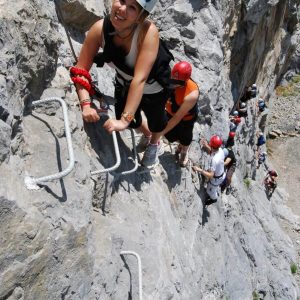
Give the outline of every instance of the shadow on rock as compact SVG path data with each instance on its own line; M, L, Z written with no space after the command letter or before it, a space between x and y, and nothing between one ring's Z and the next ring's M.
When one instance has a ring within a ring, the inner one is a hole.
M61 152L59 143L58 139L52 129L50 125L44 120L36 115L32 114L32 117L40 121L45 124L45 125L49 130L50 133L53 137L55 142L56 152L57 161L58 169L59 172L62 172ZM61 187L62 195L63 196L59 196L54 192L46 185L39 184L42 187L55 198L59 200L60 202L64 202L67 201L67 196L66 189L64 183L63 178L60 178L59 181Z
M160 163L162 167L166 172L167 175L168 173L168 176L165 181L168 187L169 191L170 193L176 185L180 185L183 176L182 175L184 171L185 173L186 168L181 168L176 161L175 155L168 153L164 153L164 154L160 156Z
M135 164L133 150L130 143L126 140L127 138L117 132L117 138L121 161L120 166L115 170L108 173L100 173L94 181L95 185L93 200L93 205L101 209L103 214L107 213L106 205L107 195L112 195L118 192L120 188L130 193L132 186L135 191L141 191L142 184L152 182L152 177L151 170L143 172L144 168L140 167L133 173L122 175L121 172L131 170L134 168ZM116 158L112 135L108 134L103 127L104 122L108 119L105 115L96 123L85 123L85 130L90 140L91 146L95 153L93 163L92 171L97 170L97 168L105 169L113 166L116 162ZM106 176L104 180L99 177Z

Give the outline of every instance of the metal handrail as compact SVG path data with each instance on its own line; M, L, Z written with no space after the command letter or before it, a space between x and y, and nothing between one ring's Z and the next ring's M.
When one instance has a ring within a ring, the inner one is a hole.
M116 132L114 131L112 131L112 135L114 148L116 159L116 164L111 167L104 169L102 169L94 171L91 172L91 175L94 175L103 173L107 173L117 169L120 165L121 161L119 148L117 140ZM108 117L108 118L112 118L111 117L109 114L105 113L100 113L100 115L104 115Z
M51 97L49 98L43 99L31 102L33 106L35 106L46 102L55 101L60 103L62 107L63 113L65 132L69 157L69 164L67 168L61 172L46 176L44 176L39 178L35 178L30 176L25 176L25 184L28 190L37 190L41 188L37 185L37 184L49 181L52 181L64 177L70 173L74 167L74 154L73 150L70 130L69 125L69 121L67 111L67 106L64 100L60 98L56 97Z
M136 257L138 265L138 279L139 285L138 289L139 293L139 300L142 300L143 298L142 281L142 268L141 259L139 255L136 252L132 251L122 251L121 250L120 255L132 255Z
M138 168L139 164L138 163L137 152L136 148L135 137L134 132L132 128L127 128L130 130L132 142L133 150L133 157L135 164L133 168L129 170L118 173L118 175L125 175L135 172Z

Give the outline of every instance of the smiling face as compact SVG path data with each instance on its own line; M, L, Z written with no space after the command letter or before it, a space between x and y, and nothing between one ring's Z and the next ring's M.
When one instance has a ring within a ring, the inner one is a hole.
M138 3L134 0L114 0L112 5L111 16L111 21L116 30L121 30L125 29L129 27L133 24L137 22L142 9Z

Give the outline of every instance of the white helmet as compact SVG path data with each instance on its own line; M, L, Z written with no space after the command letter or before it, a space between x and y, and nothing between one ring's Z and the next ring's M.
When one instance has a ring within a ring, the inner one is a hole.
M234 111L233 114L233 116L238 116L239 112L238 114L238 111Z
M244 102L242 102L240 106L242 107L240 108L245 108L246 107L246 103Z
M257 86L254 82L254 84L252 84L252 88L255 89L257 88Z
M141 6L141 7L149 13L151 13L151 12L156 4L156 2L159 0L136 0Z

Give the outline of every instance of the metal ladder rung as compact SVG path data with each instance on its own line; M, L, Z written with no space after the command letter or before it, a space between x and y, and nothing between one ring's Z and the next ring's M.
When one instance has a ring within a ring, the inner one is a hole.
M131 255L135 257L136 257L138 265L138 279L139 285L138 289L139 295L139 300L142 300L143 298L142 281L142 268L141 259L138 253L137 253L133 251L122 251L121 250L120 255Z
M112 136L114 148L116 159L116 163L111 167L103 169L97 170L91 172L91 175L95 175L103 173L107 173L116 170L120 165L121 161L119 148L117 140L116 132L114 131L112 131ZM99 115L103 115L109 117L107 118L111 118L111 116L109 114L101 112Z
M28 175L26 176L25 177L25 184L28 190L38 190L41 188L37 185L44 182L46 182L51 181L62 178L69 174L72 170L74 166L74 154L72 144L71 136L67 111L67 106L64 100L60 98L56 97L51 97L49 98L43 99L31 102L33 106L35 106L42 103L53 101L59 102L62 106L64 122L65 132L67 142L67 146L69 155L69 164L67 168L61 172L50 175L37 178L32 177Z
M119 175L125 175L130 174L134 172L138 169L139 164L138 163L137 152L136 148L135 137L134 132L132 128L127 128L130 130L132 142L133 152L134 167L132 169L118 173L116 174Z

